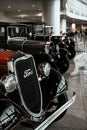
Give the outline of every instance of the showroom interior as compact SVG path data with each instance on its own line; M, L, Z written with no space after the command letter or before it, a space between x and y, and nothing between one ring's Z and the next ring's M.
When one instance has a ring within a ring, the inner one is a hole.
M87 130L87 0L23 0L0 0L0 130L64 130Z

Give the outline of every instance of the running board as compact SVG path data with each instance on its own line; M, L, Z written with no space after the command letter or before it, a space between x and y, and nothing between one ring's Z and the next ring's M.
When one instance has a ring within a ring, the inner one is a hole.
M61 107L56 111L49 117L45 120L36 128L33 130L45 130L57 117L61 115L59 114L61 114L67 109L75 102L76 98L76 94L74 93L73 92L73 97L69 100Z

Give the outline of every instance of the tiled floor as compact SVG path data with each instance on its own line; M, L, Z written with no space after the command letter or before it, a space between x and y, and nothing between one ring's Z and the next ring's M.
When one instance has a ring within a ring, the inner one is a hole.
M68 83L69 89L68 88L68 93L69 99L72 95L74 90L76 93L77 97L75 102L68 110L66 114L62 119L51 124L46 130L87 130L87 78L84 73L86 73L87 71L83 69L81 69L79 70L79 74L75 76L71 77L70 74L74 69L74 64L72 60L70 63L70 65L69 69L64 75ZM28 128L18 127L20 128L16 128L15 130L31 130Z

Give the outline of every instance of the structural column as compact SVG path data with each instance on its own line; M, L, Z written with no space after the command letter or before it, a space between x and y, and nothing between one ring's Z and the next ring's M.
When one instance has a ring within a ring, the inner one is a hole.
M76 25L77 24L73 23L71 25L71 31L74 32L76 31Z
M61 18L60 23L60 31L62 31L62 33L66 33L66 18Z
M53 32L55 35L59 35L60 33L60 0L45 0L47 1L43 0L43 13L42 22L46 22L46 25L52 26L53 28Z

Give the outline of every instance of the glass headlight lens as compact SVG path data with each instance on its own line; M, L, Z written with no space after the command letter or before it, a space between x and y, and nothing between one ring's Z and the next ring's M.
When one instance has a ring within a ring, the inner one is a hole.
M6 77L2 82L4 85L7 92L13 92L16 88L16 83L15 79L13 75L8 75L10 76L6 76Z
M45 62L45 63L40 64L39 67L40 73L45 76L49 76L51 68L50 64Z
M50 72L50 64L48 63L46 63L43 69L44 73L45 76L49 76Z

